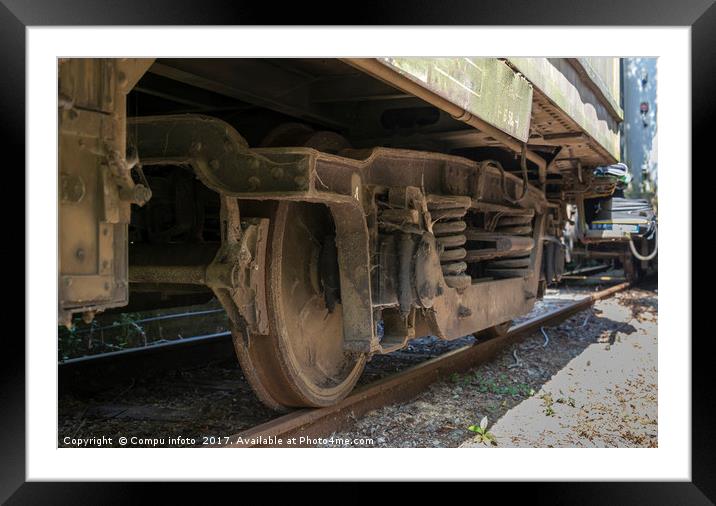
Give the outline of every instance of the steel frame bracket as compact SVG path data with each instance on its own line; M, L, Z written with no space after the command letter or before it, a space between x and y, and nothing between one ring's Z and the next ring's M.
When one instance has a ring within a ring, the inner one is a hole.
M265 335L269 334L269 321L266 296L266 252L269 230L269 218L256 218L240 219L238 204L235 198L222 197L221 205L222 237L222 244L213 261L206 268L205 282L214 292L227 311L230 319L237 324L244 323L254 334Z

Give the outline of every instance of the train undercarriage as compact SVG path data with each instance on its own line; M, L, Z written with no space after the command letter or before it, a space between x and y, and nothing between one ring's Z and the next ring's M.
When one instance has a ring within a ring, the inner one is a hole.
M399 350L411 339L431 335L450 340L474 333L486 339L504 333L512 319L529 311L549 283L558 279L564 267L569 205L614 193L614 179L595 175L590 168L613 161L604 147L555 112L558 108L501 59L484 63L481 75L507 76L508 122L499 127L456 105L455 98L416 84L402 72L373 60L68 60L60 63L60 322L70 325L72 313L82 313L87 321L98 311L120 311L194 304L216 298L227 312L241 368L262 402L274 408L331 405L350 393L371 355ZM490 104L507 100L481 83ZM471 67L461 68L451 77L469 75ZM531 111L523 108L526 91Z

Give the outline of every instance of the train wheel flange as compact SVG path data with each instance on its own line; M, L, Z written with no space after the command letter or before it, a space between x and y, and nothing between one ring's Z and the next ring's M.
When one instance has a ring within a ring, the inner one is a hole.
M330 212L325 206L298 202L279 202L272 214L268 247L268 265L266 280L270 335L252 335L236 327L233 331L235 347L244 373L259 398L267 405L275 409L310 406L317 407L333 404L347 395L351 391L362 371L366 360L365 354L345 351L343 345L343 328L342 307L339 302L330 312L320 283L316 283L316 270L324 243L335 234Z

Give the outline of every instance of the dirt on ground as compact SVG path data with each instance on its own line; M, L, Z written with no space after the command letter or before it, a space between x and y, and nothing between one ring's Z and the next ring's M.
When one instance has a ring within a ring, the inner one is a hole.
M103 442L103 447L189 447L217 443L212 438L236 433L272 419L277 415L259 402L245 379L235 358L230 356L227 360L189 370L174 371L139 379L131 378L109 390L87 394L80 392L64 394L59 398L58 447L75 447L84 445L93 446L92 438L110 438L110 442ZM129 439L124 445L120 441L121 436Z
M323 446L412 447L454 447L475 444L473 431L484 416L489 420L488 432L494 436L498 446L656 446L656 335L657 297L656 290L634 289L611 298L553 328L544 329L548 339L540 332L505 350L487 364L435 384L411 402L384 407L359 419L351 428L333 436L344 441ZM244 378L234 356L227 356L226 360L189 369L167 372L144 378L129 379L108 390L93 393L69 392L59 398L58 445L75 447L80 441L101 437L112 437L112 442L102 446L121 446L120 436L139 438L128 447L178 447L220 443L202 438L232 435L278 416L259 402ZM359 383L363 385L474 341L472 336L449 342L430 337L416 340L402 351L371 359ZM548 311L601 287L596 286L583 289L562 288L548 293L545 299L537 303L532 315ZM344 442L363 438L362 445Z
M546 328L505 350L491 362L436 384L410 402L385 407L365 415L348 430L332 435L340 444L328 443L322 446L413 447L655 447L657 443L657 290L632 289L600 302L592 308L574 316L555 327ZM489 438L483 438L476 432L483 417L487 417ZM373 443L355 445L347 442L369 437Z
M70 387L65 388L59 398L58 443L59 447L75 447L86 443L92 445L93 438L111 438L102 440L102 446L159 447L199 446L206 443L215 444L217 437L233 435L279 416L263 405L254 394L242 373L233 351L229 350L226 359L189 368L164 371L148 371L148 376L132 377L107 382L112 387L96 389L90 380L86 385L78 380ZM367 384L418 364L439 355L474 342L474 337L468 336L452 341L446 341L431 336L411 341L403 350L386 355L375 356L367 365L359 381L359 385ZM558 292L553 290L546 299L537 302L532 312L522 317L519 321L556 308L574 298L584 296L584 290L563 289ZM123 446L118 440L126 436L129 442Z

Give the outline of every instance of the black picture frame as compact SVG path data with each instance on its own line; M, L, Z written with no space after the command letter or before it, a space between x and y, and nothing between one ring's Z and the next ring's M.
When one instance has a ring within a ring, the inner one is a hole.
M0 51L3 70L0 88L2 143L4 153L14 155L7 169L25 167L25 29L30 26L113 25L281 25L285 24L458 25L556 25L691 26L692 142L692 167L713 165L709 126L716 118L716 7L713 0L604 0L600 1L548 0L525 2L512 0L415 2L408 4L366 1L354 6L341 2L340 8L313 3L251 3L235 0L135 0L109 1L75 0L0 0ZM533 485L544 491L538 494L530 492L532 502L598 504L709 504L716 500L715 444L713 407L716 397L709 373L713 359L709 349L711 336L707 333L692 341L692 483L556 483ZM0 500L13 504L36 503L76 503L85 498L104 504L124 503L147 492L147 484L91 483L25 483L25 344L16 334L3 339L3 364L1 368L0 427ZM23 180L14 188L14 193L28 194ZM680 170L690 170L686 159ZM174 486L174 490L185 493L184 487ZM25 306L25 318L32 308ZM19 320L19 315L5 316ZM481 484L480 495L486 491Z

